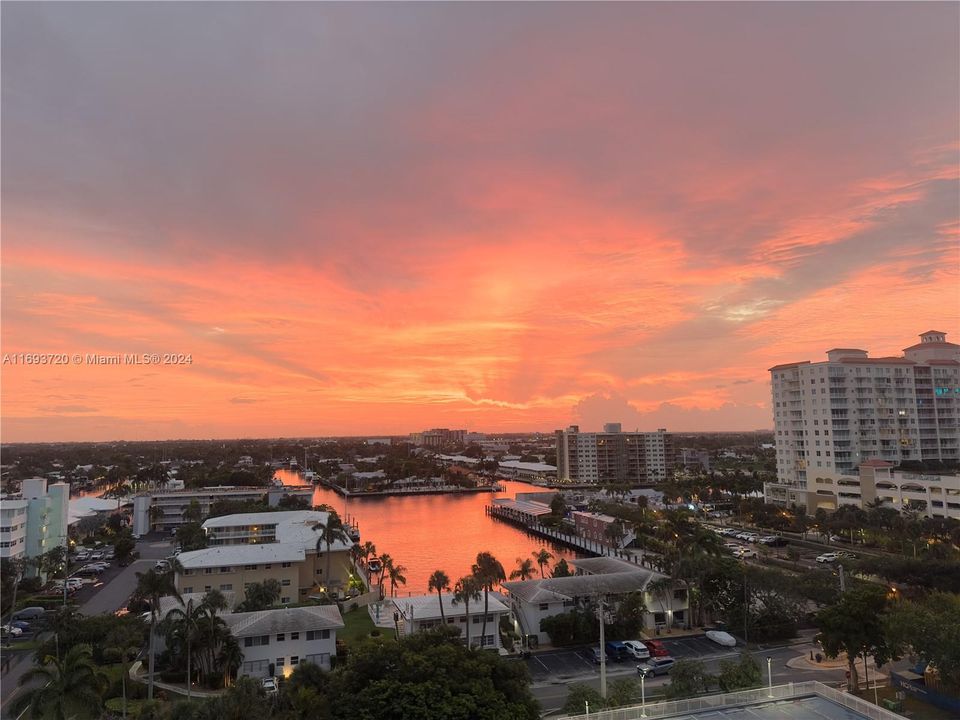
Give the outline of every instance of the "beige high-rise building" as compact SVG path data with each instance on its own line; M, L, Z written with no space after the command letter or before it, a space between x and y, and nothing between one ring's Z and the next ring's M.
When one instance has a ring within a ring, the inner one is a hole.
M960 403L960 346L946 341L946 332L928 331L920 335L921 342L904 349L902 356L871 358L866 350L842 348L828 349L826 362L805 361L780 365L770 368L776 445L778 482L765 485L766 502L805 504L807 487L815 485L815 478L838 474L854 474L862 461L881 460L907 467L935 461L950 468L960 460L957 407Z

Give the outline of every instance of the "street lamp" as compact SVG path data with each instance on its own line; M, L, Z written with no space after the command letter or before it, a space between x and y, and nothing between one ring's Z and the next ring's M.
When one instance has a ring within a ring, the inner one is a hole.
M641 696L642 700L641 709L641 717L647 717L645 710L645 680L648 673L648 670L642 668L638 668L638 673L640 677L641 685Z
M773 698L772 689L772 657L767 655L768 677L768 697Z

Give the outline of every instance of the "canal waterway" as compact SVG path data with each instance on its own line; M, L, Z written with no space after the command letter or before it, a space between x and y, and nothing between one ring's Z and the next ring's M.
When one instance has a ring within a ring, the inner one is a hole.
M508 576L517 566L517 558L531 558L531 553L545 546L555 557L553 564L560 558L573 559L576 554L486 515L483 508L495 497L514 497L517 492L532 492L539 489L527 484L500 480L504 492L348 498L319 485L314 490L313 505L326 504L359 523L362 543L369 540L375 544L378 554L388 553L398 563L406 568L407 585L398 588L398 595L426 594L429 575L437 569L444 570L453 582L469 572L478 552L489 551L502 563ZM303 482L297 473L279 469L275 475L283 484L298 485Z

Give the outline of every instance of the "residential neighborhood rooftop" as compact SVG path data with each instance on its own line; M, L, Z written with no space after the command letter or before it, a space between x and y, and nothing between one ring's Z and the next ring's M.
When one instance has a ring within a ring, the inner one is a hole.
M436 593L427 595L394 598L392 602L404 617L410 619L441 619L440 604ZM454 602L454 595L446 592L443 596L443 616L448 618L466 615L466 608L464 602ZM504 613L509 612L509 608L499 599L496 593L490 593L489 598L489 613ZM483 613L483 598L479 600L471 600L470 606L471 614ZM409 617L412 610L412 618Z
M219 545L198 550L185 552L178 555L178 559L185 569L194 569L211 567L280 562L297 562L305 559L304 547L283 543L257 544Z
M335 604L286 608L274 608L261 611L224 614L222 618L234 636L241 637L313 630L344 628L344 623L339 609Z

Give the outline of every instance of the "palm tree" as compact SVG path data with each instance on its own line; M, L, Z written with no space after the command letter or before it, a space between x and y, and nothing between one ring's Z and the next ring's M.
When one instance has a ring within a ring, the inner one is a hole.
M366 541L360 548L360 555L365 564L369 558L376 556L376 547L374 543L370 541Z
M20 713L29 708L31 718L53 717L57 720L66 720L73 717L77 710L98 713L102 702L99 691L104 680L93 662L91 645L79 644L69 649L62 659L47 655L41 664L33 667L22 676L18 684L23 686L39 678L39 685L27 691L15 700L12 709L12 717L18 717Z
M494 585L506 580L506 575L502 564L488 551L478 553L476 562L472 567L472 572L483 589L484 599L484 612L481 635L481 647L485 642L486 636L485 632L489 608L489 592L493 590Z
M148 699L153 700L155 653L155 645L154 638L160 617L160 599L166 596L172 596L182 603L182 598L176 587L173 570L160 573L152 569L144 573L137 573L138 581L136 594L140 597L149 602L151 609L149 647L149 674ZM178 567L180 562L174 561Z
M406 579L403 574L406 570L405 566L399 565L395 565L392 560L387 570L391 586L391 596L396 596L396 584L406 585Z
M437 591L440 607L441 621L444 626L446 625L443 604L442 592L450 589L450 580L448 575L442 570L436 570L431 575L428 582L428 591Z
M140 646L136 645L130 645L122 642L119 646L115 645L104 649L104 656L116 657L121 664L122 704L122 716L125 720L127 716L127 704L126 681L128 670L127 662L135 657L140 650ZM118 639L115 635L114 639Z
M218 659L220 666L224 668L224 682L226 686L236 673L240 667L243 661L243 653L235 637L229 631L225 632Z
M646 587L647 591L655 596L661 608L661 613L666 620L666 606L665 599L667 595L671 590L674 582L672 578L668 577L662 577L649 583ZM667 623L668 632L670 632L670 625Z
M207 608L203 602L195 604L193 599L189 599L182 609L174 608L167 615L163 622L163 628L166 632L168 644L178 640L185 645L187 690L187 700L191 698L192 678L192 659L193 651L192 644L194 637L200 632L202 619L207 615Z
M384 599L384 578L389 568L393 563L392 557L388 553L384 553L380 556L381 566L379 574L379 583L380 599Z
M18 587L23 577L28 561L24 558L10 558L9 560L13 576L13 587L12 594L11 611L16 611L16 599Z
M320 530L320 534L317 540L316 547L316 551L319 555L321 548L325 546L326 556L325 585L329 591L330 586L331 560L331 556L330 552L332 544L338 540L342 540L347 543L350 542L345 530L343 523L335 511L329 511L326 523L319 522L312 526L313 531Z
M466 646L470 648L470 614L469 612L471 600L479 600L482 587L477 579L474 575L468 575L459 579L454 587L454 592L453 603L456 604L463 602L465 607Z
M533 561L529 559L517 558L518 568L512 571L509 576L511 580L515 579L526 580L532 578L534 570Z
M550 560L554 558L553 554L546 550L545 548L541 548L539 551L535 551L531 554L538 565L541 578L545 577L544 574L544 567Z

